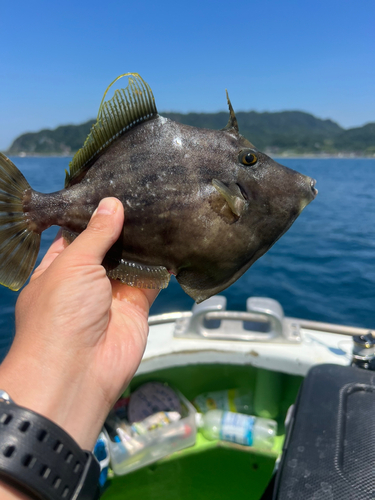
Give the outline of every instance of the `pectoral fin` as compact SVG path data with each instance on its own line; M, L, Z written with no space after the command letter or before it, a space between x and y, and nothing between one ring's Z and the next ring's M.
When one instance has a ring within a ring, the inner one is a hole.
M213 179L212 183L215 188L224 199L235 216L240 217L244 211L246 207L246 201L243 196L239 187L237 184L233 183L227 186L217 179Z

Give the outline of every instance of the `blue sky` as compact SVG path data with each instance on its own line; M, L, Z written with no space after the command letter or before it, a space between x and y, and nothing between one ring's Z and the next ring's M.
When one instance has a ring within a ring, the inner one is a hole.
M159 110L212 112L226 109L225 88L228 89L235 110L279 111L284 110L304 110L322 118L330 118L345 127L360 126L375 119L375 4L373 0L348 1L316 0L196 1L104 1L11 1L0 0L1 23L0 70L0 149L6 149L18 134L70 123L80 123L95 116L105 88L119 73L138 72L152 87Z

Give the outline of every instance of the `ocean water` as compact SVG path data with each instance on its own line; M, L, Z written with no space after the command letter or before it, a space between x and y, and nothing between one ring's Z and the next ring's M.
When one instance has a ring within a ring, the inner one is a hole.
M280 163L317 179L318 196L303 212L288 232L240 279L222 294L227 297L228 309L245 310L246 298L250 296L270 297L280 301L286 315L308 319L371 328L375 326L375 159L279 159ZM61 189L64 183L64 169L68 168L69 158L15 158L13 159L33 188L42 192L49 192ZM14 309L18 294L0 286L0 361L5 354L14 336ZM190 310L194 301L184 293L174 278L169 287L161 292L151 310L151 314L180 310ZM43 233L38 263L56 235L57 228L51 228Z

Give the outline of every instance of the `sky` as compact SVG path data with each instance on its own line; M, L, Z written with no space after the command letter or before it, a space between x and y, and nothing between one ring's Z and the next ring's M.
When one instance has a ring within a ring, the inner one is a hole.
M5 150L18 135L64 124L78 124L95 117L103 94L109 83L122 73L137 72L148 82L154 92L158 111L214 112L226 109L225 90L227 87L234 109L238 111L264 111L303 110L323 119L330 118L346 128L359 126L375 120L375 0L244 0L133 1L62 0L58 2L44 1L0 0L1 30L0 59L0 149Z

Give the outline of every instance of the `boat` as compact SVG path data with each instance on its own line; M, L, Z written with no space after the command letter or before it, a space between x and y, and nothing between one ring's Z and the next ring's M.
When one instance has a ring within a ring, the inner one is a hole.
M271 451L218 440L208 441L198 432L194 438L194 444L126 474L112 476L102 498L106 500L160 499L169 500L246 498L252 500L271 497L264 496L280 458L285 437L285 423L288 411L295 402L302 382L311 368L325 364L346 367L354 363L366 368L374 354L372 345L367 342L374 332L366 329L286 317L281 304L271 298L249 297L246 301L246 311L227 311L225 296L214 296L188 311L160 314L149 318L150 331L147 347L142 361L130 387L131 392L148 381L159 381L167 384L181 392L190 402L199 394L209 391L246 387L254 396L254 411L260 416L274 418L278 424L278 434ZM322 496L318 498L334 498L329 496Z

